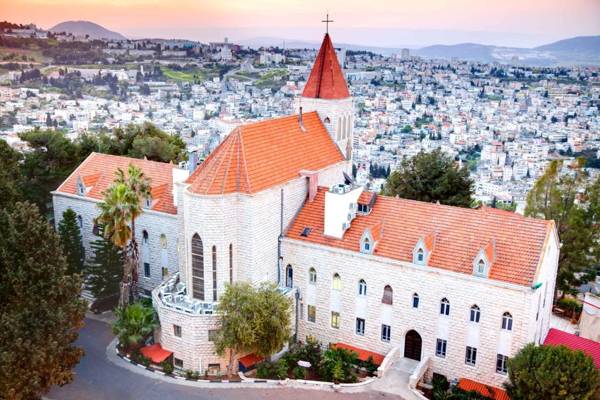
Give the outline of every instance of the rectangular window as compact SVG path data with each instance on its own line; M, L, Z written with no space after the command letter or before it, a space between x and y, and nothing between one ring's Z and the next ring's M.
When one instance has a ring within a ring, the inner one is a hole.
M413 294L413 308L418 308L419 304L419 296L415 294L414 296Z
M363 336L364 336L365 332L365 320L361 318L357 318L356 321L356 334Z
M391 326L383 324L382 323L381 334L381 340L385 342L390 342L391 338Z
M465 363L468 365L476 365L477 349L473 347L467 346L466 348Z
M162 276L163 278L167 278L169 274L168 268L166 267L162 267Z
M174 333L175 336L177 337L181 337L182 335L182 331L181 326L177 325L173 325Z
M307 308L307 318L309 322L315 322L316 320L316 306L312 305L308 305Z
M143 265L144 269L144 276L146 277L150 277L150 264L145 262Z
M339 329L340 325L340 316L339 312L336 312L332 311L331 314L331 327L334 328Z
M504 355L500 354L497 354L496 372L502 374L507 374L508 369L507 367L508 357Z
M446 356L447 342L447 340L441 339L437 339L436 346L436 356L441 358L445 358Z
M215 337L218 332L218 330L208 330L208 340L209 342L213 342Z
M183 368L183 362L182 360L178 358L174 358L173 362L175 367L178 368Z

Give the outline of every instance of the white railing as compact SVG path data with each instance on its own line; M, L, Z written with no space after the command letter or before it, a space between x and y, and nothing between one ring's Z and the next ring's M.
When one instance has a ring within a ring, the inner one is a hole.
M216 312L216 303L212 302L207 302L191 298L187 292L187 289L184 283L180 281L180 275L178 271L168 279L159 285L153 292L153 299L159 302L159 305L182 312L194 315L210 315Z
M409 378L409 387L412 389L416 389L417 385L421 380L430 366L431 361L429 357L424 357L419 363Z

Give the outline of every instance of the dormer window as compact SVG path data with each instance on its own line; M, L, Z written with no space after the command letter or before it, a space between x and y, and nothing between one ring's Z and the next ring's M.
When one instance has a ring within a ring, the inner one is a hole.
M359 202L358 207L358 213L363 214L368 214L370 211L370 207L366 204L360 204Z
M364 238L363 241L363 249L362 249L364 253L370 253L371 249L371 244L368 238Z
M146 208L150 209L152 206L152 199L150 198L145 198L144 201L144 208Z
M484 277L488 277L488 263L484 256L480 254L474 261L473 264L473 274L477 276Z
M485 270L485 261L482 259L480 259L477 265L477 271L479 274L483 274Z
M418 248L417 255L416 259L417 263L422 264L424 261L424 253L423 249L419 249Z
M86 190L84 185L83 182L79 181L77 184L77 191L78 195L83 196L85 196Z
M428 259L429 259L434 247L435 238L433 233L420 237L413 250L413 264L422 265L428 265Z
M490 270L496 258L496 253L495 242L492 238L484 247L483 246L474 258L472 267L473 269L473 274L476 276L487 278L489 275Z

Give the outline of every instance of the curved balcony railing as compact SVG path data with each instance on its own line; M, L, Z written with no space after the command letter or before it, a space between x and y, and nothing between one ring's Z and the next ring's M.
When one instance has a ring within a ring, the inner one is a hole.
M162 306L189 314L194 315L210 315L215 313L217 303L198 300L190 297L187 291L186 285L181 281L179 271L159 285L153 292L153 299Z

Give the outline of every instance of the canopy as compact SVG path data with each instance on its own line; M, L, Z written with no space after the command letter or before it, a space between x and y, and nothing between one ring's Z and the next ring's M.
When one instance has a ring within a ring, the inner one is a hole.
M384 355L367 350L363 349L347 344L338 342L332 345L335 348L340 348L352 351L358 354L358 359L362 361L367 361L371 357L374 364L380 366L384 359Z
M163 349L159 343L155 343L155 344L144 347L140 350L141 354L150 359L154 363L158 364L165 360L174 353L173 352Z

